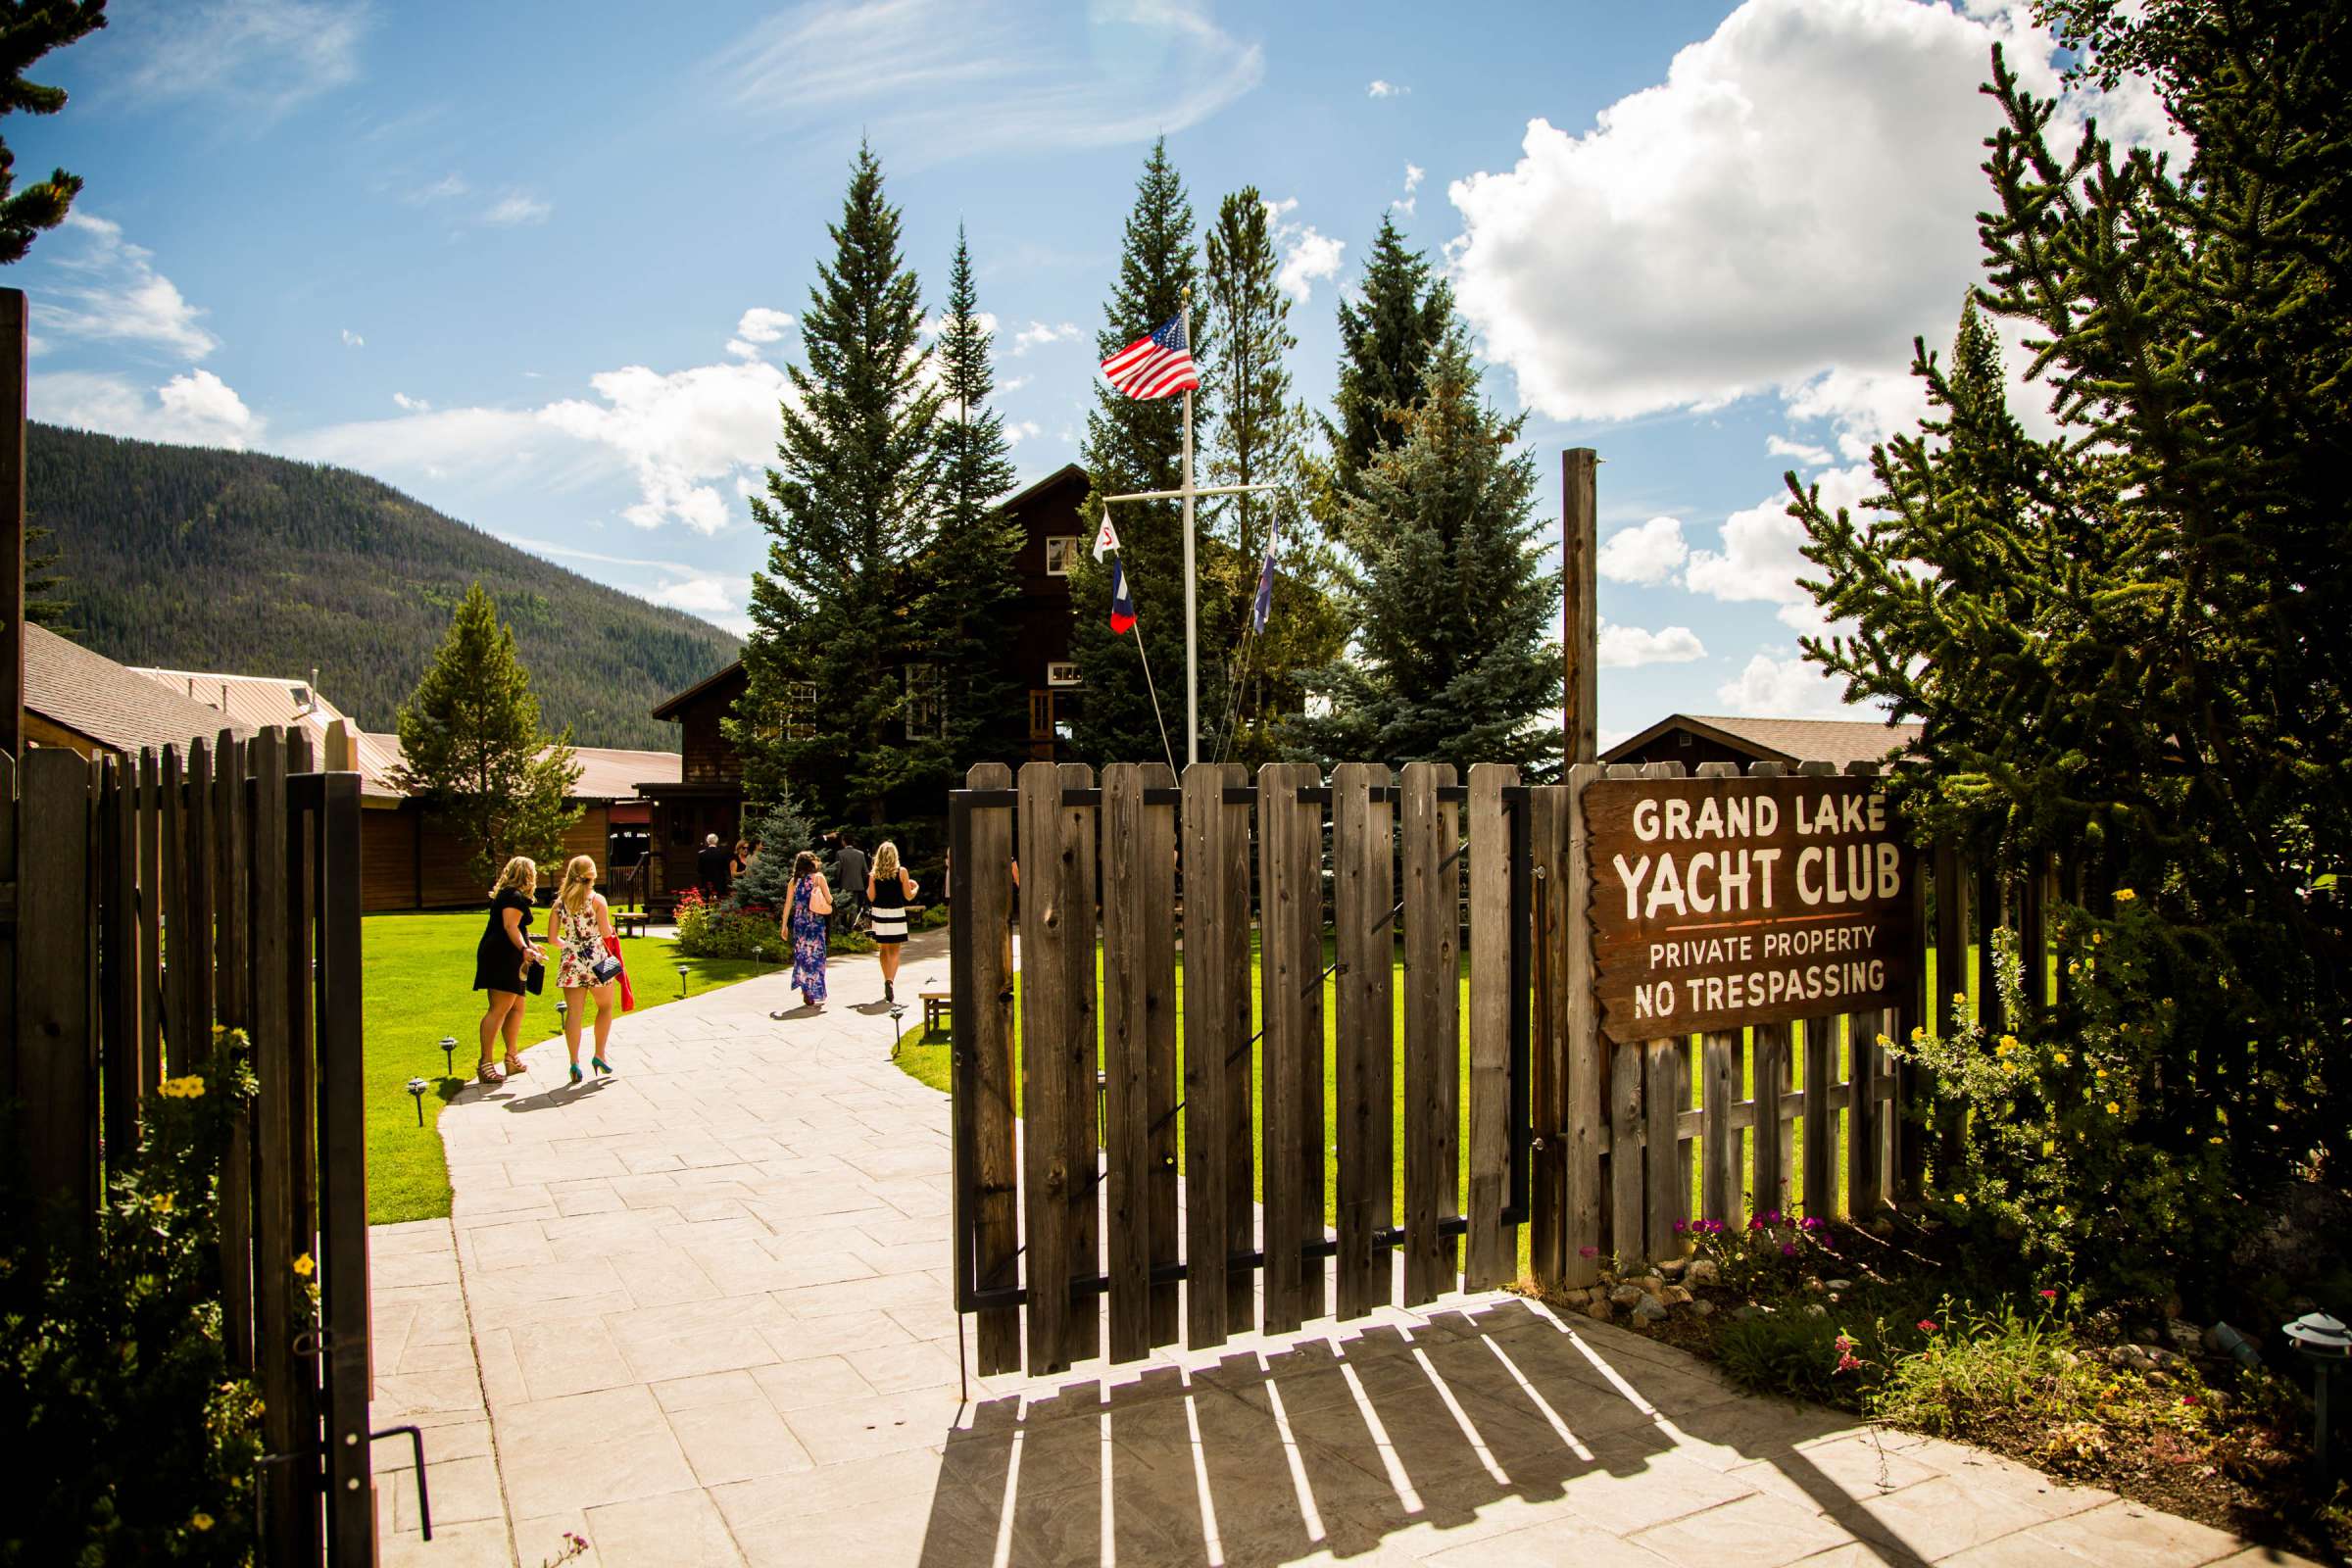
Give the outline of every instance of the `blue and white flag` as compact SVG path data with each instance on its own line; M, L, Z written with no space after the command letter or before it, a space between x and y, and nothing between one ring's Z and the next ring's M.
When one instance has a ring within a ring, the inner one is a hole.
M1252 633L1262 634L1270 616L1275 565L1276 541L1270 532L1255 594L1252 614Z

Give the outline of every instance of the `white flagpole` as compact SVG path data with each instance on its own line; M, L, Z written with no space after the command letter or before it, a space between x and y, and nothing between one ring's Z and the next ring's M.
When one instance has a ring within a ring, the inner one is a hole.
M1183 474L1182 481L1186 627L1188 765L1199 761L1196 547L1195 540L1195 499L1193 462L1193 392L1188 389L1183 395ZM1189 285L1184 293L1179 321L1189 353L1190 349Z

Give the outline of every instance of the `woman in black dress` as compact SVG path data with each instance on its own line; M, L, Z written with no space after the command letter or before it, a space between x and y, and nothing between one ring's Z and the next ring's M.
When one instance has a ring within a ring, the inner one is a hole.
M509 1075L528 1071L517 1053L529 969L543 960L529 935L536 880L535 862L518 856L508 862L491 891L491 905L485 929L478 945L473 989L487 993L487 1008L479 1026L480 1050L477 1077L484 1085L497 1086ZM504 1072L492 1057L501 1034L505 1040Z
M903 958L902 948L907 934L906 904L919 890L919 884L904 868L894 842L885 841L876 851L867 882L866 895L872 930L885 982L885 1002L895 1003L895 978Z

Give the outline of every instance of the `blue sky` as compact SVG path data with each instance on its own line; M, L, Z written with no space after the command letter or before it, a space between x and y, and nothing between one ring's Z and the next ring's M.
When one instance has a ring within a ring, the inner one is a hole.
M1247 183L1279 205L1302 395L1327 403L1336 345L1333 312L1385 210L1452 272L1497 406L1523 410L1552 518L1561 447L1601 451L1603 735L1624 735L1670 711L1831 714L1838 693L1796 660L1797 631L1815 627L1778 490L1792 466L1843 500L1867 494L1867 445L1918 413L1904 369L1913 333L1945 343L1974 271L1986 51L1997 37L2047 86L2050 51L2020 7L1995 0L1749 0L1749 4L1248 7L1196 0L691 7L372 5L356 0L118 0L112 26L34 73L73 94L62 117L7 123L21 172L65 164L89 181L73 220L10 272L34 298L33 416L160 439L228 444L353 466L575 570L735 626L765 545L741 496L772 452L775 402L851 151L869 135L906 216L906 252L936 300L958 220L967 225L1024 479L1075 458L1119 232L1147 143L1164 131L1200 215ZM2143 95L2095 105L2110 133L2163 136Z

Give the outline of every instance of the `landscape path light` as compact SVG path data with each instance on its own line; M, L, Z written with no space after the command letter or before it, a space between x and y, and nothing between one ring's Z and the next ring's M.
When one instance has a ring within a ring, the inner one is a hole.
M411 1078L407 1083L406 1088L415 1102L418 1128L422 1127L421 1106L421 1099L428 1086L427 1080L419 1076Z
M2322 1496L2328 1495L2329 1470L2329 1386L2336 1369L2352 1358L2352 1330L2333 1316L2315 1311L2282 1326L2282 1331L2300 1355L2311 1363L2314 1379L2315 1428L2315 1457Z
M682 962L675 965L680 985L680 994L681 1000L687 997L689 966Z
M444 1036L438 1043L445 1054L445 1076L454 1075L454 1052L458 1044L456 1037Z

